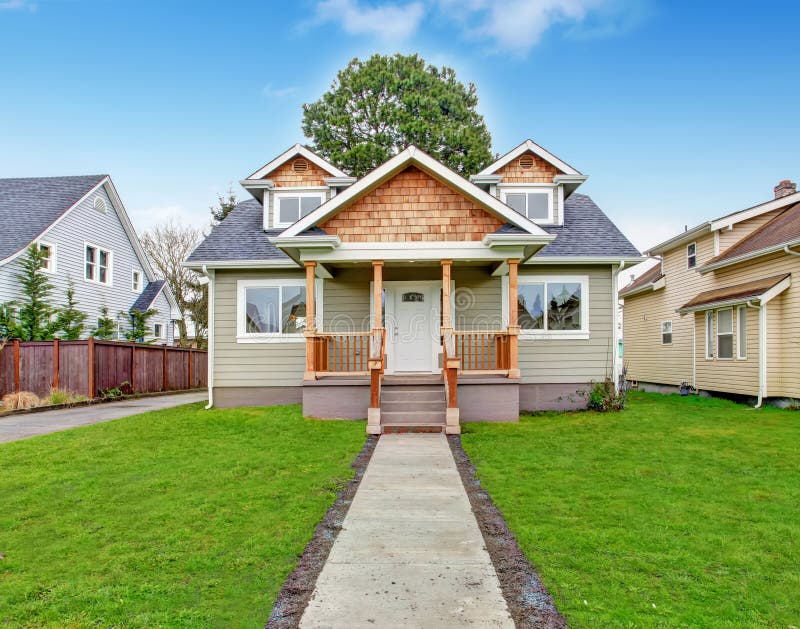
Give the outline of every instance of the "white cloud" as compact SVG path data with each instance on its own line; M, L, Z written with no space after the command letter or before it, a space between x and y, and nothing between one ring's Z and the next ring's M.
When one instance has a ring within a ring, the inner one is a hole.
M0 0L0 10L20 10L25 9L34 12L37 8L37 4L28 0Z
M425 13L425 7L418 1L401 4L386 3L374 6L354 0L323 0L317 5L315 22L319 24L331 22L340 24L345 32L355 35L370 35L386 41L403 41L412 36L417 30Z
M286 97L297 92L299 88L295 86L289 86L281 88L277 88L268 83L262 90L263 95L268 98L276 98L278 99Z

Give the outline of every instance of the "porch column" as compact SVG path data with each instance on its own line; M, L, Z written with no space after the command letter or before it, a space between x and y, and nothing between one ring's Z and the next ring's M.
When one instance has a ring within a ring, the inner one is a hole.
M315 360L316 340L315 285L315 276L316 262L312 261L305 261L306 280L306 325L304 334L306 338L306 364L304 376L304 380L316 380L317 365Z
M518 337L520 328L518 322L518 271L519 259L508 259L509 279L508 329L509 339L509 353L508 378L520 378L520 373L518 359Z
M382 277L383 261L376 260L372 262L373 268L373 307L368 364L370 375L370 399L367 418L367 434L380 434L381 430L380 421L380 394L381 376L383 369L384 336L383 321L383 282Z
M460 361L456 354L456 347L451 312L451 294L452 260L442 260L442 320L441 333L443 345L443 372L447 402L445 430L447 434L460 434L460 420L457 393L457 376L460 365Z

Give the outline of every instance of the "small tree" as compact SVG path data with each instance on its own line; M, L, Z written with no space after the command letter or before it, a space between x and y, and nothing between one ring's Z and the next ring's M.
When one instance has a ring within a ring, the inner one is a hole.
M27 341L39 341L51 339L56 325L52 320L54 309L49 303L49 297L53 287L45 274L41 272L45 258L37 243L29 246L21 262L21 271L16 276L22 291L23 295L19 302L17 317L20 339Z
M62 340L76 340L80 339L84 331L87 314L77 308L78 303L75 298L73 281L69 280L68 286L66 292L66 307L62 308L58 313L55 322L57 333Z
M16 315L13 302L0 304L0 352L10 340L20 338L20 333L16 319Z
M210 209L214 223L217 224L225 219L228 215L235 207L237 203L237 198L232 188L229 188L226 195L218 195L218 206L211 206Z
M115 320L109 316L108 307L104 306L101 309L101 315L98 319L97 327L92 332L92 336L98 339L105 340L112 340L116 333L117 324Z
M146 311L133 310L129 313L131 324L130 329L126 330L125 335L126 339L131 342L147 342L151 343L155 340L145 341L146 336L149 334L150 330L149 320L159 312L154 309L149 309Z

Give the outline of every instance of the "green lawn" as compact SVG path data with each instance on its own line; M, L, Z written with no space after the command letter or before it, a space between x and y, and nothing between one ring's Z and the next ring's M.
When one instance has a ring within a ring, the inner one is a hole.
M364 422L325 422L302 419L299 406L205 411L201 405L189 405L0 446L0 556L0 627L256 627L265 624L278 591L342 484L352 475L349 465L364 443Z
M635 393L630 396L628 409L618 414L545 414L523 418L520 424L467 424L462 444L477 467L478 474L572 626L707 626L736 627L800 625L800 412L766 408L758 411L722 400Z

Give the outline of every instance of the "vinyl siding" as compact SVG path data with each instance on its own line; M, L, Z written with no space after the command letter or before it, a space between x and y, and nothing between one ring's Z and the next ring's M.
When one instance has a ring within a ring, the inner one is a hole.
M138 295L132 291L132 270L142 271L143 284L147 281L143 268L105 189L101 187L71 211L59 222L44 232L40 240L56 246L56 272L47 276L54 287L50 298L51 304L57 307L64 305L66 290L71 278L79 308L88 314L86 325L88 334L96 325L102 307L106 306L111 317L117 317L121 312L120 321L124 330L130 326L126 314ZM84 265L85 246L87 242L112 252L112 280L110 286L85 280ZM21 262L18 258L0 268L0 303L21 297L16 277L21 269ZM151 323L159 322L165 326L171 344L173 337L171 310L165 298L157 306L158 314L151 319ZM107 208L105 213L99 212L92 206L97 195L103 198Z
M610 266L584 266L572 265L550 266L538 265L534 267L524 266L520 269L520 275L532 274L539 275L587 275L589 283L589 326L590 338L585 340L564 339L542 340L519 340L519 363L523 383L568 383L583 384L611 377L615 352L613 347L612 274Z
M237 279L291 279L304 277L303 270L295 271L278 271L258 270L230 271L216 270L214 288L214 387L299 386L303 376L305 365L305 346L303 342L281 343L253 343L245 344L236 342Z

